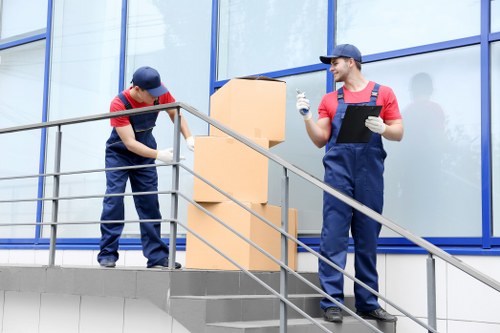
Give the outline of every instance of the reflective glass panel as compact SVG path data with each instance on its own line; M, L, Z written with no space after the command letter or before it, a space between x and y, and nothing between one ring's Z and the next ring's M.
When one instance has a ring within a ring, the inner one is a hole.
M33 31L46 28L48 1L46 0L2 0L0 3L0 39L4 39L18 35L26 34Z
M0 51L0 108L2 116L2 128L38 123L42 121L43 81L44 67L45 41L40 41ZM38 175L40 155L40 146L41 130L31 130L0 135L0 145L2 153L0 168L0 177L9 177L33 175ZM33 199L37 198L38 180L36 177L23 179L5 180L0 180L0 200L12 200ZM0 220L4 223L36 223L36 201L20 202L0 203ZM35 226L19 226L17 227L2 227L0 238L31 238L35 236Z
M404 139L400 142L383 141L389 156L386 160L385 179L385 203L384 214L395 222L420 236L439 237L476 237L481 235L481 143L480 68L479 47L474 46L368 64L364 68L365 75L369 78L392 87L397 95L404 122L405 130Z
M449 0L434 1L430 0L409 0L405 1L393 0L370 1L366 0L351 1L347 0L338 0L337 5L336 25L337 29L337 44L348 43L356 45L365 54L370 54L428 44L477 35L480 33L480 0L465 0L461 1Z
M492 0L490 1L491 5L491 32L500 32L500 1L496 0Z
M327 22L327 14L328 0L277 0L273 1L261 0L252 1L222 0L220 4L218 48L218 80L248 75L318 63L318 55L324 54L326 50Z
M57 120L108 113L111 99L117 94L119 83L120 26L122 0L112 0L106 1L92 0L83 2L56 0L54 4L54 15L49 120ZM109 120L62 126L61 171L66 172L104 168L104 148L111 129ZM60 197L105 194L105 178L103 172L80 174L76 176L61 176ZM59 222L87 221L98 221L100 217L101 203L102 199L61 200L59 207ZM81 225L58 228L58 237L95 237L99 235L99 226L95 224L90 227ZM48 133L47 169L54 171L56 128L52 128ZM44 219L50 221L52 210L51 205L46 205ZM45 195L52 195L52 181L48 180ZM44 236L48 236L50 229L45 229Z

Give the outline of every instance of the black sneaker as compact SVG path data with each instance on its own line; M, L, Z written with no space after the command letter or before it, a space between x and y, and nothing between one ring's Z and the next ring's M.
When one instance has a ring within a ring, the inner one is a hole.
M383 309L382 308L378 308L378 309L366 312L360 311L356 311L357 314L364 319L373 319L384 322L395 322L397 321L397 317L393 315L390 314Z
M107 258L103 259L99 262L99 263L101 267L112 268L116 266L116 262L115 261L111 259L105 259Z
M330 322L340 323L343 321L343 317L342 310L338 307L330 307L324 310L324 320Z

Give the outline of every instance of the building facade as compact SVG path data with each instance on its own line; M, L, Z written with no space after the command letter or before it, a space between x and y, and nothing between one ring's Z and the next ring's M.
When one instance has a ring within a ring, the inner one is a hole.
M0 109L3 117L2 128L107 113L111 99L129 83L134 69L147 64L158 69L174 97L210 115L209 96L231 78L259 74L287 82L286 141L270 150L321 180L323 151L311 144L295 107L295 90L305 91L315 110L324 94L336 88L327 67L319 62L318 56L328 54L336 44L347 43L357 45L363 54L363 74L369 79L391 87L396 93L406 129L402 143L384 142L388 155L386 162L384 215L408 230L455 255L498 280L500 273L497 263L500 245L500 202L496 199L500 192L500 2L496 0L433 1L303 0L244 1L240 0L185 1L133 0L80 1L66 0L0 0ZM44 262L50 231L39 223L52 220L52 202L37 200L53 192L52 178L16 176L54 173L55 128L0 135L2 151L0 201L0 217L3 222L17 225L0 227L0 261L8 263ZM438 265L438 328L445 332L500 331L500 321L492 311L500 306L500 297L443 263ZM385 292L425 317L425 301L419 298L425 286L425 253L392 231L383 228L380 244L380 267ZM104 167L104 144L111 130L108 120L63 128L61 172ZM306 244L316 247L321 226L322 193L291 175L290 206L298 208L299 236ZM98 224L58 227L59 263L85 263L93 266L100 233ZM103 194L106 185L103 172L61 177L60 196ZM98 221L102 198L60 201L58 219L65 222ZM123 245L129 265L142 263L138 224L126 224ZM280 205L280 167L269 166L269 203ZM155 131L160 147L173 146L171 122L163 114ZM208 135L207 124L187 115L193 135ZM316 260L304 253L299 258L299 270L316 270ZM180 191L191 194L193 182L191 174L181 173ZM170 189L171 171L160 169L160 189ZM127 217L137 219L131 197L126 199ZM169 216L169 197L160 203L163 215ZM469 283L477 287L472 295L460 291ZM185 163L192 166L193 154L184 149ZM186 218L186 203L181 203L179 218ZM180 252L183 247L181 231Z

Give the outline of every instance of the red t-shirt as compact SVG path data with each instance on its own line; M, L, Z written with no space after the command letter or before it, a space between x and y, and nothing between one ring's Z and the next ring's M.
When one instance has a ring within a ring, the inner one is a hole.
M123 91L124 96L129 102L132 108L139 108L151 106L154 104L140 103L133 99L130 94L131 86L129 88ZM124 117L110 118L111 126L116 127L121 127L126 126L130 124L129 116L122 116ZM111 102L110 108L110 112L116 112L126 110L125 106L117 95ZM159 104L166 104L175 102L174 97L168 92L159 97Z
M402 118L400 112L397 100L395 95L391 88L380 85L379 92L376 104L382 106L380 117L385 120L394 120ZM337 91L335 91L325 95L322 100L318 108L318 112L319 114L318 119L328 117L332 120L338 108ZM344 87L344 103L365 103L369 102L372 91L376 82L370 81L364 90L357 92L351 92Z

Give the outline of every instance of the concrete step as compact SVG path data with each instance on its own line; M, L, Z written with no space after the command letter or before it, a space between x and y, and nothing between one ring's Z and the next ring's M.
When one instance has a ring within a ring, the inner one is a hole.
M189 313L195 310L198 315L203 316L206 323L211 323L223 321L267 320L275 319L279 318L280 308L280 299L273 295L210 295L206 296L172 296L170 300L172 310L175 317L181 321L189 319ZM312 316L321 316L322 312L319 306L319 302L321 298L319 294L294 294L289 296L289 300L300 309ZM288 313L288 318L302 318L303 316L290 307Z
M246 295L271 294L268 290L257 282L251 277L240 271L197 270L188 269L179 271L172 275L171 284L171 295L176 296L191 295L189 296L220 295ZM296 277L292 274L288 274L288 289L290 294L298 294L317 293L312 288ZM256 277L274 290L279 291L280 281L280 272L252 272ZM317 273L301 273L300 276L309 281L314 285L319 287L319 281Z
M279 333L280 299L243 272L235 271L213 271L183 270L171 275L170 295L167 307L170 314L191 332L202 333ZM293 275L289 275L288 280L289 289L288 298L293 304L330 330L337 333L357 333L374 332L370 328L345 313L343 324L326 323L322 318L323 313L319 305L322 296L315 290ZM287 333L295 333L324 332L289 306ZM279 272L251 272L274 290L279 290L280 276ZM370 321L384 333L394 333L396 325L392 323L379 323L375 321ZM320 285L316 273L301 273L302 276L316 286ZM346 296L345 305L350 309L354 310L354 297Z
M170 312L173 317L193 332L206 332L205 327L208 324L238 322L242 323L247 321L256 324L263 321L275 320L279 319L280 313L280 302L279 298L273 295L209 295L205 296L172 296L170 299ZM290 294L287 298L300 309L312 317L321 318L323 313L319 306L319 302L322 296L318 294ZM287 314L289 319L303 319L303 316L289 306ZM354 297L346 297L345 304L350 309L354 308ZM349 315L345 313L346 318Z
M209 323L204 333L279 333L280 329L280 324L279 320L264 320L260 321L249 321L229 322ZM331 332L340 333L373 333L373 330L351 316L345 317L342 324L325 322L322 318L313 318L316 322L322 325ZM288 319L287 333L323 333L324 331L319 327L312 323L307 319L297 319ZM381 323L370 319L370 323L384 333L396 333L396 323Z

